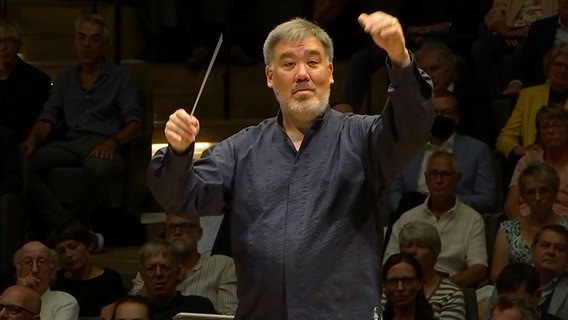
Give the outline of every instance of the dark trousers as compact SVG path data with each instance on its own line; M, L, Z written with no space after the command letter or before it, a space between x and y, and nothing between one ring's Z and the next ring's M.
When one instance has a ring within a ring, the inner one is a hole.
M107 195L105 191L107 184L112 178L122 174L124 170L124 160L118 151L112 160L89 156L90 149L107 138L96 135L88 135L83 137L62 141L54 141L36 150L29 159L28 196L31 204L41 223L49 230L54 228L74 217L89 225L91 216ZM49 181L54 190L50 189L46 180L48 173L53 169L61 167L74 167L83 169L84 181L79 185L68 186L65 177L53 179ZM73 194L78 200L71 208L65 206L60 202L66 202L60 193L57 197L53 191L61 188L67 190L72 190Z

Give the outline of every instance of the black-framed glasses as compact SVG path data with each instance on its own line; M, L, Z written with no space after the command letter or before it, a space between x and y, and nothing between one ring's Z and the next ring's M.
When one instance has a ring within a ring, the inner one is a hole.
M410 286L416 282L416 277L407 276L405 277L397 277L389 278L385 279L385 286L390 288L394 288L398 286L399 282L400 283L406 288Z
M6 304L0 303L0 311L5 310L7 314L11 316L15 316L25 312L29 313L33 315L37 315L38 313L30 310L26 308L19 306L10 304Z
M431 169L427 171L426 170L426 175L431 178L435 179L439 177L440 177L445 180L451 179L454 176L455 172L456 171L450 170L441 170Z
M191 230L192 229L201 227L197 224L188 222L183 222L185 223L168 223L165 225L165 229L168 231L174 231L178 228L182 231L187 232Z

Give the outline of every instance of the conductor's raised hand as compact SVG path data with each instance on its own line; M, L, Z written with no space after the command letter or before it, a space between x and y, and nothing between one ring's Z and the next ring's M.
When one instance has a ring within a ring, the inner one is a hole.
M405 45L405 40L401 24L400 23L397 18L386 13L380 11L370 14L361 14L358 19L359 23L363 27L364 31L371 35L373 40L377 46L385 50L388 54L392 62L395 67L404 67L410 63L410 57Z
M195 141L200 129L200 127L198 119L188 113L183 109L178 109L172 114L170 116L164 131L166 139L173 149L175 151L181 153L185 152Z

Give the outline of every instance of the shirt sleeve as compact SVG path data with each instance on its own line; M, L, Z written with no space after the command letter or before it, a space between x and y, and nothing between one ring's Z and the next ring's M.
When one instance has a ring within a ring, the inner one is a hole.
M53 306L55 310L53 311L54 319L61 320L74 320L78 319L79 311L79 307L78 303L75 298L69 295L67 299L59 299L59 303Z
M528 103L525 97L521 92L519 98L510 116L505 125L501 131L497 139L496 143L496 147L498 151L506 157L508 157L510 153L513 149L521 144L521 131L523 119L523 115L526 104Z
M432 90L430 78L416 66L414 57L411 53L411 64L403 68L393 68L388 58L386 65L391 83L388 90L388 98L381 117L382 122L375 127L375 131L378 135L378 140L374 145L374 158L378 160L385 185L389 185L396 177L420 147L424 145L429 135L433 117L433 110L430 99Z
M442 305L440 311L440 315L439 319L449 319L460 320L465 319L465 303L464 296L462 290L458 289L450 293L446 296L445 300Z
M472 266L472 265L481 264L488 267L487 258L487 254L485 232L485 228L483 220L480 215L476 213L478 215L472 223L470 230L471 230L470 236L466 253L466 263L468 268Z
M218 305L216 306L217 310L220 314L235 314L237 307L238 303L237 292L237 281L235 267L233 260L229 258L226 262L224 269L221 273L221 277L219 281L218 294Z

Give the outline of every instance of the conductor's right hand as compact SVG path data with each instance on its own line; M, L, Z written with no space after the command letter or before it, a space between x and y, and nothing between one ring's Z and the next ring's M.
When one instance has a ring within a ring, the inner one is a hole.
M199 122L197 118L189 114L183 109L179 109L170 115L168 122L166 124L164 132L168 143L169 143L173 150L179 153L185 152L195 141L200 129Z

